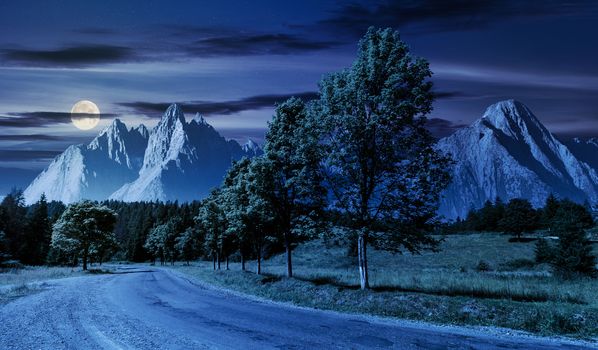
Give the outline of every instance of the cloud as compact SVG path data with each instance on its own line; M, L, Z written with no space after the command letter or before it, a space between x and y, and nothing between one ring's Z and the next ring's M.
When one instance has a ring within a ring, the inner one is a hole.
M304 52L324 50L334 47L337 43L329 41L316 41L294 35L286 34L259 34L257 35L236 35L212 37L197 40L187 47L187 52L194 56L205 57L230 56L271 55L285 55Z
M416 0L414 1L377 1L374 5L354 3L344 5L339 9L332 12L330 17L318 22L315 27L342 35L362 36L369 26L383 27L388 26L403 29L409 25L414 32L436 32L442 30L465 30L483 27L495 22L511 18L545 17L555 15L561 16L596 11L598 3L590 0L570 0L565 3L557 0L535 1L501 0L459 0L455 1L435 0Z
M81 45L52 50L14 49L5 49L0 52L0 62L6 65L26 66L35 67L86 67L101 64L129 62L130 61L139 60L140 58L132 49L120 46L104 45Z
M15 134L11 135L0 135L0 141L60 141L64 138L50 135L36 134L24 134L22 135Z
M426 124L426 128L431 132L434 137L439 138L445 137L450 135L459 129L466 126L465 124L457 124L451 121L439 118L429 118Z
M470 95L460 91L433 91L433 94L436 99L451 99L469 97Z
M52 159L61 153L61 151L39 150L4 150L0 149L0 162L15 161L21 161L44 160L48 160Z
M72 32L76 33L94 35L106 35L117 34L118 32L113 29L106 28L102 27L89 27L85 28L81 28L72 30Z
M194 101L176 102L184 107L183 108L186 113L199 113L205 115L229 115L249 110L254 110L271 107L274 107L276 103L281 103L291 97L297 97L307 101L318 97L317 92L302 92L293 94L276 94L251 96L246 98L226 101ZM117 104L122 106L132 108L135 112L147 114L160 114L164 112L171 103L133 102L124 102Z
M0 116L0 127L40 127L61 124L67 124L72 122L71 120L72 114L69 112L56 112L37 111L33 112L22 112L8 113L8 115ZM102 113L99 117L113 117L118 116L115 114ZM83 118L86 115L80 114Z

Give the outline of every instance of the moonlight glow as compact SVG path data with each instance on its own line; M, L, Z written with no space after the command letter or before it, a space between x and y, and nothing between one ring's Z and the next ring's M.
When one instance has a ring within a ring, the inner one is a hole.
M71 119L74 126L81 130L88 130L92 129L98 125L100 118L100 111L96 104L90 101L86 100L81 100L74 105L71 110Z

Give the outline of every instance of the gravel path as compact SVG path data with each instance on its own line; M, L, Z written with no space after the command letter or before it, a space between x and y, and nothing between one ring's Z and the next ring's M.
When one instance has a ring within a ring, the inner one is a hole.
M43 291L16 300L0 307L0 349L237 349L350 349L373 348L421 349L590 349L589 345L542 338L490 335L466 329L459 331L432 326L422 326L323 311L305 309L254 300L198 285L168 270L139 267L119 269L117 274L78 277L52 281Z

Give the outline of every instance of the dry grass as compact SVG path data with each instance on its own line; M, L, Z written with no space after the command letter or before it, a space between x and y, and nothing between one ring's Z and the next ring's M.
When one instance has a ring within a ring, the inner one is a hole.
M210 262L199 262L190 267L176 266L180 271L214 284L271 299L312 307L399 317L441 323L500 326L543 334L563 334L579 337L598 337L598 280L587 279L571 281L561 281L551 276L548 266L532 264L534 243L508 243L508 236L487 233L483 234L447 236L439 253L427 252L421 255L395 255L385 252L369 250L371 291L359 291L356 259L347 256L346 248L314 241L300 245L294 252L294 279L283 278L286 271L284 255L275 256L262 264L264 276L240 272L239 264L231 263L231 271L212 271ZM488 263L490 271L476 271L481 259ZM248 262L248 270L255 269L255 262Z

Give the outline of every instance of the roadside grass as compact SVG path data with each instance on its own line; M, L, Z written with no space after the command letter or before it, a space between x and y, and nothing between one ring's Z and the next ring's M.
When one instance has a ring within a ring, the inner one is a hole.
M70 277L81 276L86 274L81 268L61 267L35 266L25 266L27 267L16 269L13 268L0 270L0 304L8 302L16 298L30 294L40 290L43 286L36 282L44 283L44 281ZM90 269L89 274L97 273L98 272Z
M546 335L565 335L583 338L594 338L598 336L598 280L586 279L570 281L563 281L551 276L548 266L533 264L533 243L508 243L508 236L490 233L469 235L451 235L446 237L439 253L426 252L421 255L398 255L372 250L368 251L372 291L360 291L355 258L348 257L344 247L319 241L311 241L297 247L293 253L295 279L284 278L286 270L284 255L275 256L263 263L264 276L240 272L240 264L232 262L230 271L212 271L211 262L197 262L189 266L174 266L177 270L212 284L265 298L309 307L396 317L445 324L492 326L504 327ZM478 271L479 261L484 261L489 268L484 271ZM255 262L249 262L246 267L252 272L255 268Z
M83 275L83 271L79 268L63 267L33 266L27 266L21 269L8 269L0 272L0 286L13 285L21 285L33 282Z

